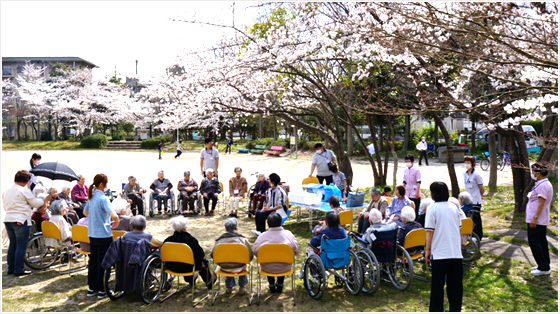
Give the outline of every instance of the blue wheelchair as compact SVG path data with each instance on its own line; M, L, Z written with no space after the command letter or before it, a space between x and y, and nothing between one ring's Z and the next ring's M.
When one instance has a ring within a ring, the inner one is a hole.
M364 281L362 266L360 260L354 251L350 250L350 238L332 240L323 235L319 249L309 245L307 252L307 257L304 263L303 276L304 286L311 297L318 300L322 298L326 288L328 274L335 275L335 285L340 286L345 285L347 291L356 296L362 289Z
M169 202L167 208L171 210L169 210L165 213L168 214L173 215L173 214L177 215L181 214L181 208L176 209L176 204L174 192L171 189L167 195L167 200L166 198L165 202ZM153 190L150 192L149 201L149 216L152 217L155 215L155 208L157 207L157 203L156 196Z

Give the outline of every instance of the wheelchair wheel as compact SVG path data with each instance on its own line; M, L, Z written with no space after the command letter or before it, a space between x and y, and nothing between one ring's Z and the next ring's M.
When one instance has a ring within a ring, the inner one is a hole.
M325 269L321 260L317 254L311 254L305 262L304 269L304 286L308 292L311 297L318 300L322 298L326 288L326 282Z
M472 236L473 236L473 240L476 244L478 249L477 252L476 258L480 257L480 255L481 249L480 251L481 244L481 240L479 236L475 233L473 233Z
M474 261L477 257L479 252L479 249L478 244L476 238L472 237L469 237L466 242L465 245L462 245L462 249L463 261L466 262L470 262Z
M167 274L163 272L163 279L162 281L161 265L161 261L160 257L155 255L150 255L144 262L141 270L140 289L139 289L142 299L145 303L149 304L158 299L159 295L161 282L165 282L166 283L163 290L165 292L171 287L171 283L167 280Z
M401 246L397 244L397 256L395 260L389 266L389 273L390 279L393 285L398 289L403 291L407 289L410 285L412 281L414 273L412 261L407 251Z
M174 199L174 193L171 193L171 198L168 199L168 200L170 203L170 214L177 214L175 215L181 214L181 210L179 206L177 209Z
M481 159L480 166L483 171L487 171L489 168L490 163L489 160L485 159L483 159L482 161Z
M105 269L104 274L104 288L107 295L110 299L114 301L119 299L120 298L124 295L124 291L118 291L117 288L118 290L116 279L116 264L113 264L109 269Z
M152 194L150 194L149 201L149 215L150 217L154 217L154 215L155 199L154 199Z
M380 277L381 273L379 264L373 252L367 248L363 248L356 252L362 266L363 274L363 283L362 292L366 294L372 294L376 292L380 285Z
M347 291L356 296L362 289L364 283L362 279L363 279L363 273L362 266L360 260L355 252L350 251L350 263L345 266L343 273L347 280L345 281Z
M42 270L46 269L52 265L58 259L59 255L59 251L55 249L49 248L46 247L42 234L37 234L31 238L28 242L25 253L24 258L24 263L30 268L36 270Z

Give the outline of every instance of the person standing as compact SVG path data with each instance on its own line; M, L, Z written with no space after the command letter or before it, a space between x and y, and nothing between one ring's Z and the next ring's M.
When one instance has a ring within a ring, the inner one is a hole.
M217 149L213 147L213 143L211 138L205 138L205 145L206 147L201 150L200 157L200 161L201 175L205 178L205 169L213 169L213 175L218 178L219 153Z
M424 157L426 162L426 166L429 166L427 156L427 143L425 142L425 138L426 137L422 136L421 140L416 146L420 153L419 161L419 165L422 166L422 157Z
M17 277L31 273L30 271L26 271L24 267L24 258L30 234L31 218L32 208L39 208L45 203L49 202L52 196L48 195L42 200L34 195L28 187L30 182L31 174L25 170L20 170L15 174L14 181L14 185L4 192L2 196L3 203L3 207L6 213L3 220L9 239L9 244L7 256L7 263L8 267L7 272L8 275L12 274Z
M538 266L532 267L531 274L535 276L550 275L550 258L546 233L547 226L550 222L550 207L553 196L553 186L546 177L549 173L543 164L537 162L531 166L531 178L536 181L535 185L528 195L528 202L526 208L526 223L528 224L527 233L529 245L533 256Z
M178 144L177 145L177 155L173 157L175 158L175 159L179 157L182 153L183 148L182 145L182 140L179 140Z
M88 235L90 239L90 260L88 268L88 285L87 296L96 296L100 299L104 298L106 295L103 283L104 271L101 265L104 258L113 240L111 231L119 226L119 218L112 208L111 202L105 195L103 191L107 188L108 178L105 174L100 173L95 176L93 181L88 190L89 200L84 209L84 214L89 217L88 228Z
M226 142L226 147L225 154L227 154L229 150L229 154L231 154L231 147L233 143L233 141L231 137L232 136L228 136Z
M27 167L26 171L30 171L41 163L41 159L42 159L41 155L37 153L33 153L31 158L29 162L31 164ZM31 177L29 183L30 181L30 190L33 191L33 190L37 184L41 184L41 183L38 177L37 177L32 173L30 173Z
M483 236L483 229L481 217L481 211L482 197L485 191L483 183L483 179L479 173L475 171L476 159L472 156L465 156L464 159L465 167L467 170L464 174L465 191L471 195L473 203L473 208L471 211L473 222L474 223L473 232L478 235L481 240Z
M432 263L432 275L430 299L429 312L444 312L444 285L447 284L447 294L450 312L460 312L462 307L463 285L463 273L461 243L461 237L460 233L461 223L459 216L459 210L452 204L448 203L449 195L449 191L447 185L443 182L435 181L430 186L431 197L435 202L427 208L425 226L426 232L426 255L427 261Z
M330 164L336 164L336 158L332 152L332 151L325 149L321 143L317 143L314 145L315 153L312 158L312 164L310 173L308 177L312 177L316 167L317 169L317 178L322 185L325 180L327 186L328 185L333 182L332 172L328 169Z
M162 156L163 149L162 145L162 141L159 141L158 146L158 153L159 159L160 161L162 159L161 155Z
M405 194L415 205L415 217L419 217L418 213L420 202L421 180L421 173L419 169L414 166L414 158L412 154L405 155L405 164L407 168L404 170L403 184L405 188Z

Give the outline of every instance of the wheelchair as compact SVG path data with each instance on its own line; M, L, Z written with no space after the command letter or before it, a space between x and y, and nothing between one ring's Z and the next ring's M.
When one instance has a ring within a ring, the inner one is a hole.
M48 268L55 263L58 259L60 255L59 249L48 248L45 244L45 240L43 237L42 232L38 231L36 226L35 221L32 220L31 230L30 234L30 238L27 245L26 250L24 257L24 264L28 266L30 269L37 270L44 270Z
M364 282L364 276L360 259L355 252L350 249L350 238L332 240L324 236L321 239L321 244L319 250L310 245L307 251L307 256L303 268L303 273L304 287L312 298L317 300L321 299L325 291L327 283L327 277L330 273L335 276L335 285L340 286L345 285L346 290L353 295L357 295L362 290Z
M381 279L387 282L391 282L395 288L402 291L406 290L411 285L414 274L413 262L409 254L401 245L397 244L397 235L398 229L386 231L381 232L374 231L375 240L372 242L367 240L369 239L364 240L370 242L370 246L371 252L376 256L377 260L381 267L381 274L390 278L381 277Z
M127 200L127 204L126 209L128 214L132 213L131 212L131 204L128 204L128 197L129 196L125 195L124 188L126 184L127 183L122 183L121 193L120 193L122 198L125 200ZM144 191L141 195L142 197L144 213L145 216L146 212L146 191ZM138 212L138 209L137 210Z
M170 215L177 214L175 215L181 214L181 211L179 206L177 210L176 207L175 196L173 191L171 190L167 196L166 202L168 202L168 207L169 211L166 213ZM149 216L152 217L155 215L155 209L157 206L156 194L155 196L153 189L150 193L149 200Z
M197 198L194 204L194 215L196 215L200 214L203 208L203 200L202 196L200 192L197 192ZM186 214L182 212L182 200L180 192L177 196L177 214ZM185 213L189 213L191 212L187 212Z
M351 249L355 252L359 259L362 266L364 282L363 284L362 291L364 293L370 295L376 292L380 285L381 275L381 271L380 266L374 253L368 248L369 242L366 241L359 237L357 233L352 232L349 234L352 240L351 245Z
M104 286L107 296L113 301L120 299L126 293L119 284L119 277L124 276L128 279L125 275L125 272L133 272L132 276L136 276L137 281L133 291L140 294L141 298L144 303L149 304L158 299L161 291L165 292L171 288L171 281L174 277L161 273L161 260L158 249L150 253L144 260L140 266L126 266L126 269L121 269L118 262L112 264L109 268L105 269L104 275ZM122 238L121 241L125 242Z
M474 224L472 218L468 218L466 219L462 219L461 222L462 226L460 230L461 236L466 236L466 240L464 244L462 243L461 247L463 258L463 263L468 263L472 262L476 260L480 254L480 240L477 234L473 232ZM472 214L468 216L472 217Z

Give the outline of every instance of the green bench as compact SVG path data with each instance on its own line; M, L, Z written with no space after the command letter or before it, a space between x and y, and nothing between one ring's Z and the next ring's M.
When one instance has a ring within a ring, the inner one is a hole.
M262 154L267 147L266 145L256 145L254 149L250 150L251 153L258 154Z

